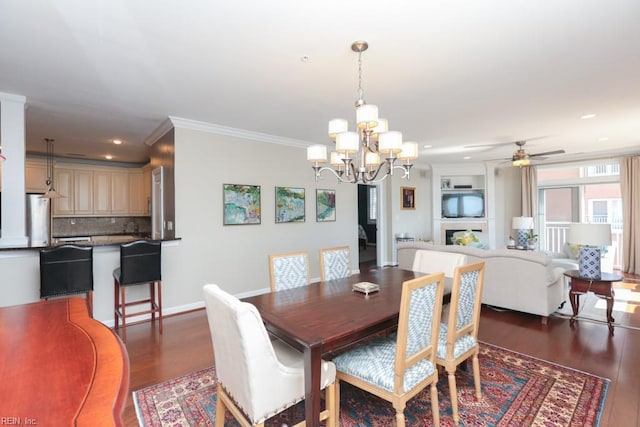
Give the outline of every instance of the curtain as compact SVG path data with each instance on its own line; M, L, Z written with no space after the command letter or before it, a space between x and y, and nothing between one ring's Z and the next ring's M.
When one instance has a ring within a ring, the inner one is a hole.
M623 253L622 268L624 272L634 274L640 274L640 156L623 158L620 163L620 181L623 215L623 233L622 237L623 245Z
M537 174L536 168L533 166L526 166L521 168L521 192L522 196L521 205L522 211L521 215L527 217L532 217L534 220L534 229L537 229L537 224L539 223L538 212L538 197Z

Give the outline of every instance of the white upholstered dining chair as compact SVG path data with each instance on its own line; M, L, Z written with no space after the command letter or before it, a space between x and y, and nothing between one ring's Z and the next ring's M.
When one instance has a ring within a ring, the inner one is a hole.
M448 380L451 398L451 403L454 422L458 426L459 420L455 372L458 365L467 359L472 358L472 366L477 400L482 398L479 364L478 358L479 346L477 339L481 305L481 298L484 280L484 261L458 267L455 270L449 312L445 323L441 323L436 356L436 364L444 367L448 374Z
M446 278L447 277L452 278L456 267L463 265L467 263L467 256L463 254L441 251L421 250L417 250L415 254L412 270L424 273L444 272Z
M257 309L251 304L242 302L233 296L221 290L216 284L204 285L203 292L214 352L214 364L218 381L216 411L216 427L224 427L225 410L229 410L242 426L263 426L266 420L304 399L305 393L303 354L281 341L270 339ZM336 401L335 384L335 365L331 362L322 361L320 386L325 390L326 409L321 412L320 420L327 420L327 426L335 426ZM295 426L304 425L304 421Z
M442 304L444 277L443 272L429 275L403 282L397 335L379 337L337 356L333 360L337 368L336 383L337 400L339 403L340 381L345 381L392 403L396 413L396 423L398 427L403 427L405 423L404 409L407 401L430 385L431 408L435 427L439 425L438 399L436 386L438 375L435 363L435 357Z
M270 282L272 292L286 289L290 289L309 285L309 256L307 252L293 252L291 253L269 255L269 260Z
M319 253L320 263L321 281L325 281L348 277L351 275L351 271L350 267L351 263L350 256L350 246L341 246L340 247L336 247L321 249Z

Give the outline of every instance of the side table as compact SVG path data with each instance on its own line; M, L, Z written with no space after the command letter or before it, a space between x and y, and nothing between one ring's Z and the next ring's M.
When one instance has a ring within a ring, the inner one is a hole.
M612 288L612 283L622 281L623 277L616 274L603 272L600 279L593 279L581 277L578 270L567 270L563 274L570 278L570 284L571 288L569 293L569 297L573 313L570 324L574 323L579 310L579 296L591 292L600 297L605 299L607 305L606 314L609 331L613 335L614 330L613 325L614 319L612 315L614 296L614 292Z

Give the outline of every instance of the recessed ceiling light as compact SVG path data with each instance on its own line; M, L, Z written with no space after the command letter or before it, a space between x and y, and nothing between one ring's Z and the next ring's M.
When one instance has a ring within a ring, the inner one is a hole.
M432 145L426 144L422 147L427 149L429 148L432 148Z
M608 141L609 139L609 137L602 137L598 139L598 141L603 142Z
M113 142L114 144L118 145L122 144L122 141L118 139L114 139Z
M586 114L580 117L580 118L584 120L585 119L591 119L596 117L596 114Z
M463 157L464 160L468 160L471 159L471 156L467 156Z
M112 160L113 157L111 155L107 155L104 157L108 160Z

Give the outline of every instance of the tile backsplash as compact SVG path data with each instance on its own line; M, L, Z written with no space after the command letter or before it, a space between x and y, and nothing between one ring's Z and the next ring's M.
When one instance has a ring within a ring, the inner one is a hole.
M77 217L71 218L67 217L65 218L53 218L52 237L67 237L120 234L151 233L151 217Z

